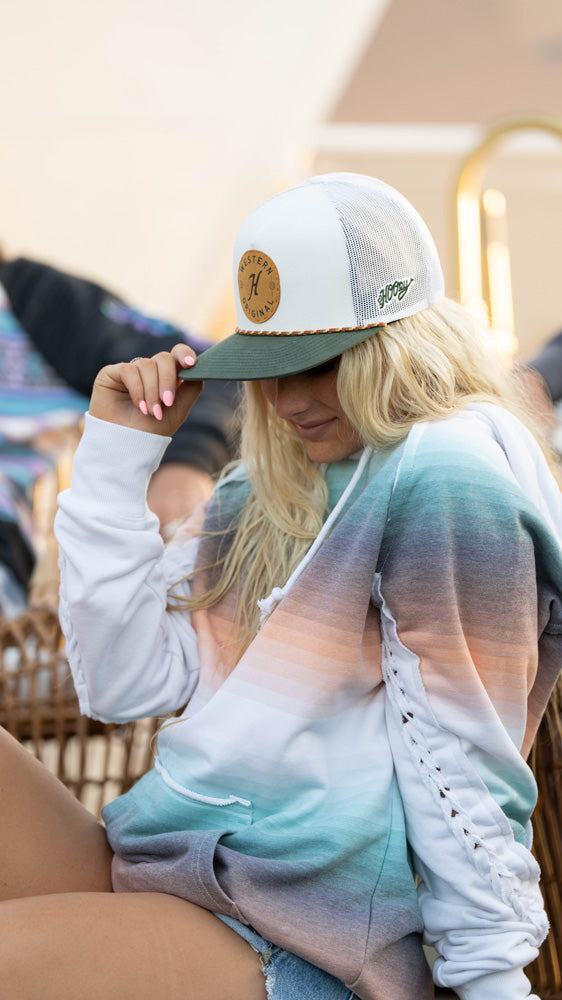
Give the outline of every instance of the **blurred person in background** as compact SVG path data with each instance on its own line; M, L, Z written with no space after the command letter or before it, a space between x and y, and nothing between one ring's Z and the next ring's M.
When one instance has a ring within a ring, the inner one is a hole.
M56 461L70 428L76 428L88 406L90 393L97 373L105 365L168 350L181 339L197 353L210 344L175 324L145 315L97 283L32 259L7 259L0 255L0 614L10 618L25 608L35 556L32 504L33 485ZM235 452L235 436L233 418L236 401L236 384L214 384L197 402L184 425L177 432L148 488L148 503L159 519L163 536L169 537L175 524L211 494L214 477Z
M550 338L531 359L516 369L516 376L523 388L523 392L528 405L540 421L558 454L562 455L562 330Z

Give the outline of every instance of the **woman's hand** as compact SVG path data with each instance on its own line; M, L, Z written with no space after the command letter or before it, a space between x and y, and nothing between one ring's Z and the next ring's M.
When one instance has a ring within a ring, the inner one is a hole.
M95 417L129 427L165 436L172 436L185 419L203 387L203 382L178 380L178 371L193 366L196 357L193 351L184 344L178 344L169 352L161 352L150 358L136 358L130 362L107 366L102 369L95 380L89 407L90 413Z

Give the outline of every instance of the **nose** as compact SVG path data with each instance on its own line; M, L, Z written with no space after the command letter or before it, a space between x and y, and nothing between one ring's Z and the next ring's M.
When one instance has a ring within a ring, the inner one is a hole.
M295 375L266 380L261 383L266 397L273 407L278 417L282 419L294 419L307 411L311 401L311 396L307 380L301 375Z

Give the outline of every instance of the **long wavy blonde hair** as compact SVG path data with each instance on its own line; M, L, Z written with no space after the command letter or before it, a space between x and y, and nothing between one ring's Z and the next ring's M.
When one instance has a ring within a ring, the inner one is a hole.
M371 337L340 355L336 389L341 407L363 443L376 449L400 442L416 422L447 418L474 400L499 403L521 418L533 431L546 452L548 448L514 390L508 371L490 349L489 332L480 328L470 313L452 300L442 299L439 303L415 315L382 327ZM242 632L238 657L256 634L259 620L258 600L284 584L320 530L327 511L327 493L320 467L308 458L303 443L291 425L277 417L257 381L245 384L245 399L241 416L241 457L252 488L238 519L232 543L218 565L216 583L204 594L180 604L192 608L211 608L236 585L236 620Z

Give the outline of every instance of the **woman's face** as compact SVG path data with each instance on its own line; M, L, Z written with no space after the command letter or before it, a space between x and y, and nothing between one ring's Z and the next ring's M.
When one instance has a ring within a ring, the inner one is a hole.
M347 457L361 447L359 436L343 412L338 399L336 385L340 357L302 373L281 378L262 380L259 384L278 417L289 422L294 428L302 440L308 456L313 461L321 463L331 463Z

